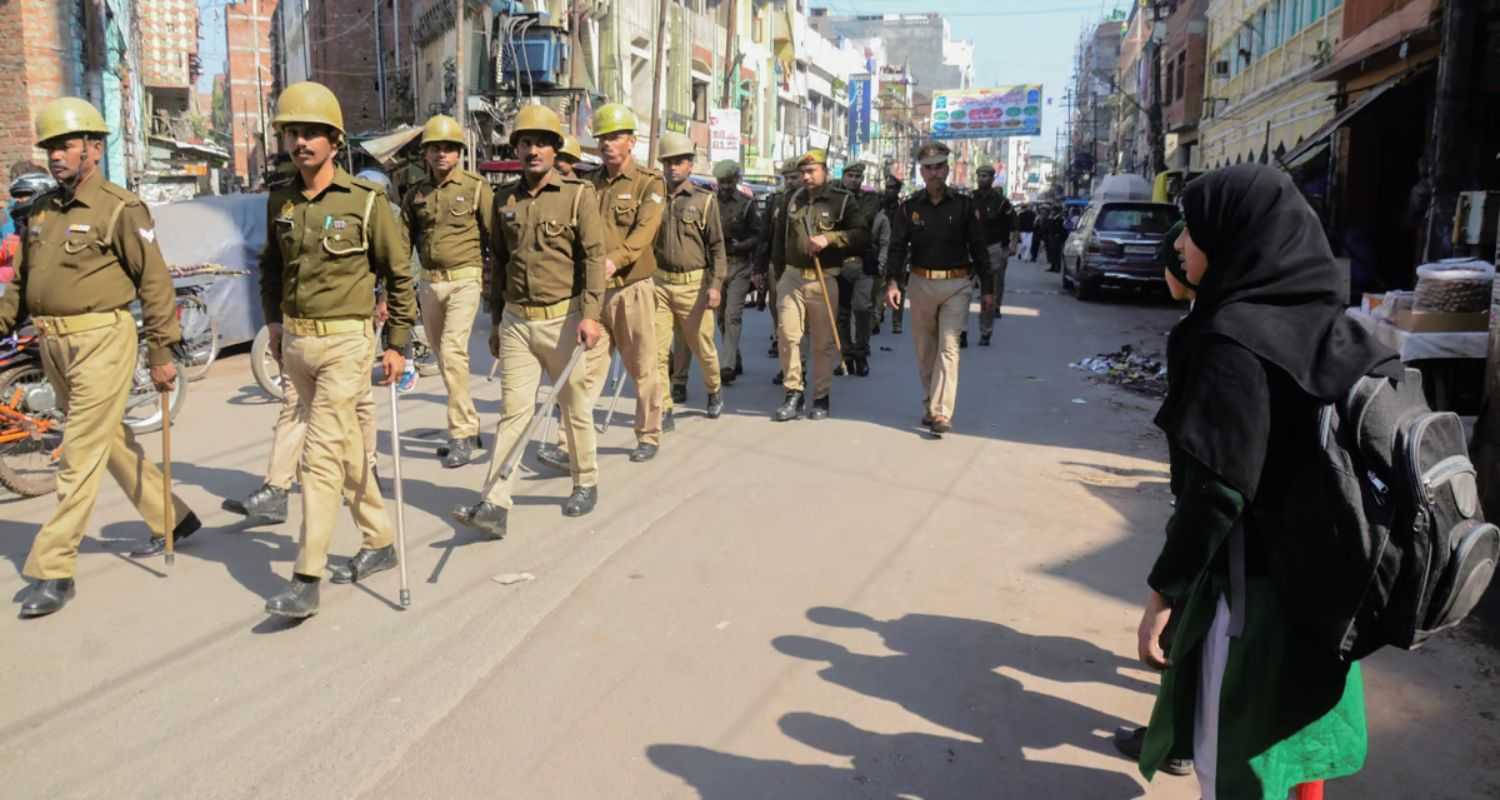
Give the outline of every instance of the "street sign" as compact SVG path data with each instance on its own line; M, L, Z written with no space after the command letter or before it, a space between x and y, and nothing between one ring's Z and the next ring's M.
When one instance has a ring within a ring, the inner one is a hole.
M867 77L855 77L848 83L849 97L849 138L851 154L858 155L862 147L870 141L872 101L871 90L871 79Z
M934 139L982 139L1040 135L1043 103L1042 84L1019 85L980 89L935 91L933 95L931 131Z
M717 109L710 112L710 139L709 156L712 163L727 160L738 162L740 158L741 134L741 111L737 109Z

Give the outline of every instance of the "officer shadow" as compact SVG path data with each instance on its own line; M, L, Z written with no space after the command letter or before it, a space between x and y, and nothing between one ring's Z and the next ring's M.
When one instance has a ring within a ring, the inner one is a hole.
M286 575L273 571L273 564L295 562L298 550L297 535L271 531L246 521L239 521L231 525L220 527L204 527L184 541L174 543L176 552L185 559L207 564L220 564L234 581L264 601L286 588ZM121 551L144 542L146 535L143 522L119 522L102 529L100 543L124 561L159 577L165 577L160 557L144 560L132 559Z
M1154 685L1124 673L1131 661L1078 638L1028 635L1007 626L980 620L921 614L883 621L846 609L820 607L809 610L808 619L821 625L867 630L877 635L890 654L862 654L830 641L808 636L779 636L771 644L786 656L825 664L817 674L829 683L896 706L954 735L909 732L883 733L864 730L850 722L814 713L791 712L778 720L780 732L802 744L849 761L848 768L752 758L690 745L658 744L646 749L654 765L685 780L706 800L746 800L768 796L798 799L897 797L947 798L1055 796L1065 798L1123 798L1141 795L1128 761L1111 770L1059 762L1051 750L1072 747L1116 759L1108 734L1127 721L1049 693L1053 684L1103 684L1154 695Z
M11 520L0 519L0 556L11 562L17 575L21 575L33 542L43 523L30 523ZM79 544L79 555L98 554L118 553L117 546L86 535ZM145 535L143 524L136 532L136 542L140 543ZM25 591L27 586L23 585L20 591ZM20 592L16 592L16 599L20 597Z

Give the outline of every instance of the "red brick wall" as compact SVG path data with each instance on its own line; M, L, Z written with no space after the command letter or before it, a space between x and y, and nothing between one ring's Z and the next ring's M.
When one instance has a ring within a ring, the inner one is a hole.
M263 155L259 151L261 110L265 109L265 128L269 131L274 87L273 61L270 47L271 19L278 0L259 0L258 16L252 21L252 3L247 0L224 9L228 50L227 84L232 126L234 172L250 186L255 185L255 172L259 171ZM260 50L260 72L258 82L255 67L257 37Z
M382 120L377 77L379 61L377 57L374 3L380 3L380 33L388 77L394 77L395 52L394 4L389 0L312 0L308 17L308 33L311 40L311 78L328 86L339 98L347 132L352 134L384 130L388 121L391 128L410 116L410 109L388 107L386 120ZM403 46L402 63L410 62L411 33L410 26L415 0L403 0L400 40Z
M76 9L69 0L0 0L0 40L8 44L0 50L0 107L8 112L0 116L0 198L9 199L5 191L10 182L9 166L17 160L28 159L42 165L42 160L34 148L33 114L40 106L48 101L70 93L70 70L61 44L75 35L66 21Z

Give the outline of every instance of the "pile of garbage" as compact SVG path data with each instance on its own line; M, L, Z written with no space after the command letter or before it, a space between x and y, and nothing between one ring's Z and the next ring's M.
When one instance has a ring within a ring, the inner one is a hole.
M1105 382L1154 397L1165 397L1167 390L1167 369L1162 361L1136 352L1133 346L1126 344L1118 351L1082 359L1068 366L1088 372Z

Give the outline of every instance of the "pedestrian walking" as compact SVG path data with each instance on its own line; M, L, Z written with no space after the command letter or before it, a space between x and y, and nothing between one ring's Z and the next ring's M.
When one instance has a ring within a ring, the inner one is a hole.
M447 424L448 440L442 464L446 469L465 466L483 455L479 418L470 393L469 341L481 302L484 257L494 213L493 192L485 178L458 167L465 148L464 131L454 118L437 114L423 126L422 147L429 174L408 190L403 202L404 215L426 275L418 290L420 311L428 343L434 348L447 396Z
M887 175L881 199L881 217L871 229L878 240L877 252L881 277L876 286L875 318L871 334L879 335L888 306L885 299L886 281L894 272L888 263L889 243L892 219L901 201L902 182L894 176ZM903 297L892 311L891 332L898 335L903 332L902 326L905 302L906 277L903 273L898 284Z
M605 305L605 233L593 187L582 179L564 177L555 170L556 151L563 145L562 123L556 113L546 106L529 105L518 113L509 139L524 167L523 179L501 190L496 198L496 211L489 347L501 368L502 409L485 483L477 502L453 510L454 519L498 541L507 534L514 472L501 473L513 451L526 445L523 437L533 417L537 392L544 371L549 375L562 418L573 488L561 511L573 518L590 513L598 502L596 437L592 410L596 392L590 375L604 375L610 360L600 319ZM563 376L578 347L587 349L583 363Z
M728 261L728 273L723 292L724 301L718 316L723 346L721 352L721 380L726 385L731 384L745 371L740 347L746 299L752 288L753 258L760 248L761 226L754 199L741 191L742 170L738 162L722 161L714 166L714 174L718 184L717 202Z
M173 354L181 339L171 278L156 241L153 218L139 197L104 179L101 166L109 130L100 112L85 100L65 96L42 106L35 119L35 145L46 152L57 187L32 199L13 285L0 287L0 334L7 334L29 316L39 333L42 368L66 415L57 477L58 507L36 535L21 572L33 582L19 595L21 618L54 614L75 596L76 558L106 470L149 526L151 538L131 555L142 559L166 552L166 518L172 519L174 541L181 542L202 527L197 517L175 493L167 510L167 488L161 471L149 460L122 418L133 381L139 345L130 303L140 300L151 380L159 392L171 392L178 377Z
M1361 669L1324 648L1306 647L1296 610L1277 578L1278 542L1291 534L1275 521L1295 518L1294 465L1314 437L1319 408L1345 396L1356 381L1371 373L1400 375L1397 358L1344 315L1344 280L1316 216L1287 175L1273 168L1253 164L1220 169L1189 183L1181 198L1186 226L1177 243L1183 264L1170 263L1167 281L1175 298L1194 301L1191 311L1173 330L1168 340L1169 392L1155 421L1168 436L1176 501L1163 548L1146 580L1150 589L1139 629L1139 654L1146 664L1165 671L1138 763L1148 779L1169 758L1192 758L1204 798L1282 798L1299 784L1346 776L1360 769L1367 750ZM1162 640L1169 623L1175 631L1168 642Z
M695 186L690 179L696 154L695 144L683 134L669 133L663 136L658 150L666 182L667 206L654 248L658 267L655 282L656 307L655 322L662 387L668 385L672 368L671 348L676 330L681 336L683 349L699 360L707 395L706 415L716 420L723 411L722 381L711 313L723 303L722 288L728 272L723 233L714 191ZM662 401L664 427L673 418L674 398L665 391Z
M996 172L992 165L983 165L976 171L978 187L973 195L989 257L994 280L995 301L989 309L981 312L979 326L980 338L979 345L987 347L991 344L995 320L1001 316L1006 274L1010 252L1009 246L1015 213L1013 206L1007 198L993 187Z
M1034 243L1034 234L1038 217L1037 210L1033 204L1024 204L1016 216L1016 227L1019 233L1019 239L1018 254L1024 254L1030 261L1035 262L1037 253Z
M838 300L838 285L822 264L836 265L868 245L869 227L853 194L830 180L825 151L815 148L798 160L802 186L791 194L773 232L771 263L786 265L778 286L778 348L784 379L785 397L782 405L772 414L773 421L788 421L801 415L805 389L800 347L804 334L811 339L813 375L810 419L825 419L831 412L830 396L834 366L840 360L833 310Z
M382 357L385 384L402 374L416 311L409 261L411 247L381 185L349 176L334 160L338 149L346 145L341 107L332 92L320 83L304 82L287 87L278 98L274 124L299 173L291 185L273 191L268 198L268 240L260 260L262 306L270 332L271 345L297 395L298 414L307 424L300 462L303 514L299 553L289 587L266 602L268 614L301 619L316 614L337 510L346 501L363 540L360 551L333 577L336 582L357 582L398 565L390 524L374 473L366 436L355 422L358 403L369 394L369 368L374 355L373 302L377 281L383 283L389 315L386 331L388 346Z
M971 298L973 276L979 277L983 309L994 306L994 280L974 198L947 186L949 147L937 141L921 146L918 157L925 189L906 198L893 219L888 267L895 272L887 279L887 303L894 309L902 298L896 273L909 273L908 292L911 301L913 337L924 396L922 424L939 436L951 430L958 386L960 334L965 329Z
M860 377L869 376L870 339L873 328L874 286L879 273L880 260L875 253L874 223L880 208L880 195L862 190L866 166L861 162L855 162L845 167L841 180L842 187L851 193L859 205L860 217L867 225L867 242L863 247L850 250L838 271L839 301L837 313L844 372Z
M786 159L781 166L782 188L769 194L766 201L766 210L762 218L761 249L752 278L752 285L767 293L767 304L772 320L769 357L779 358L778 335L779 316L776 288L784 269L784 264L772 263L771 254L773 235L776 228L784 223L785 206L788 198L801 184L801 175L794 159ZM784 373L779 371L772 381L776 386L783 383Z
M1060 272L1062 264L1062 250L1068 234L1063 213L1057 209L1052 209L1041 227L1041 233L1048 263L1048 272Z

